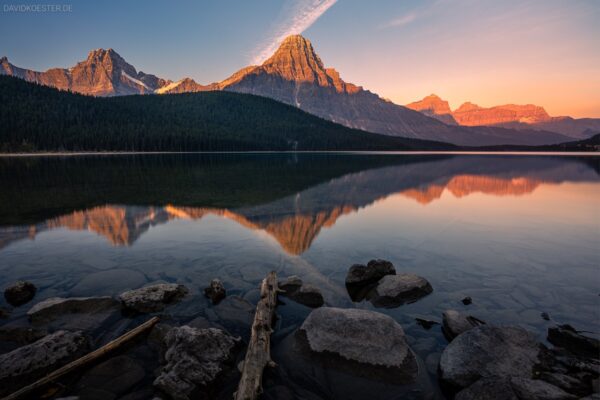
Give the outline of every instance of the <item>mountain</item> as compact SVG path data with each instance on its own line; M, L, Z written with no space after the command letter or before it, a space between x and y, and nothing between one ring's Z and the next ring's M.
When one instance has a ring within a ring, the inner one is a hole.
M288 105L264 97L221 91L213 91L162 96L118 96L107 98L85 96L31 83L14 77L0 76L0 152L35 151L178 151L291 150L370 150L457 149L451 144L380 135L348 128L320 118Z
M407 108L417 111L429 116L449 125L458 125L452 114L448 101L442 100L439 96L432 94L420 100L406 105Z
M0 74L15 76L33 82L82 94L98 96L116 96L134 94L165 94L210 91L223 91L252 94L271 98L296 107L316 116L341 124L347 127L385 135L439 141L468 146L479 146L508 144L525 145L538 145L560 143L569 140L563 135L538 129L516 130L511 128L456 126L449 117L438 117L434 107L423 113L398 105L356 85L344 81L335 69L326 67L315 51L310 41L299 35L293 35L286 38L275 53L260 66L250 66L242 69L223 81L205 85L199 84L189 78L175 82L137 71L112 49L91 51L86 60L69 69L52 69L45 72L37 72L16 67L3 58L1 63Z
M557 143L566 140L561 135L542 133L525 134L521 132L504 129L475 129L448 125L411 109L394 104L359 86L343 81L337 71L332 68L326 68L314 49L310 41L299 35L293 35L286 38L275 53L260 66L251 66L242 69L223 81L210 85L215 90L222 90L253 94L272 98L297 107L310 113L349 127L392 136L399 136L448 142L460 145L490 145L506 143L533 144Z
M518 130L539 130L555 132L571 138L583 139L600 132L600 119L588 118L576 119L566 116L553 117L549 115L543 107L531 104L523 105L509 104L485 108L469 102L463 103L460 107L453 111L449 108L448 102L433 94L419 101L408 104L407 107L449 124L453 123L463 126L486 126L501 127Z
M172 82L137 70L112 49L98 49L90 52L86 60L79 62L73 67L67 69L61 68L53 68L44 72L40 72L19 68L10 63L6 57L0 58L0 75L7 75L21 78L27 81L87 95L100 96L112 96L153 93L157 89Z

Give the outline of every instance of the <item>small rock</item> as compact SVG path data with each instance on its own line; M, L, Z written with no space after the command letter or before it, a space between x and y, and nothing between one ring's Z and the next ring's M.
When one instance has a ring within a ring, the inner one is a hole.
M324 299L320 290L316 287L310 284L303 284L299 289L285 294L289 298L294 301L308 307L314 308L321 307L324 303Z
M391 262L385 260L375 259L377 260L372 260L366 265L356 264L351 266L347 274L345 281L346 285L365 285L376 282L383 277L387 275L395 275L396 271L395 268Z
M154 382L154 386L176 399L205 398L195 395L199 392L207 392L218 377L227 370L233 368L235 352L241 340L232 336L221 330L213 328L205 329L197 329L186 326L170 329L165 338L167 349L165 356L166 364Z
M144 378L145 374L144 368L137 362L128 356L116 356L97 365L87 372L85 374L78 383L78 387L106 390L116 395L124 394L132 388Z
M419 318L417 317L415 320L419 326L423 327L425 330L429 330L435 325L439 325L439 322L436 321Z
M60 330L33 343L16 349L8 353L0 355L0 395L5 395L18 389L25 385L30 383L52 371L83 355L89 348L88 339L80 332L70 332Z
M544 312L542 312L541 315L542 319L547 320L545 321L549 321L550 319L550 317L548 313Z
M211 299L212 304L217 304L226 297L226 291L224 287L222 282L218 279L213 279L210 284L210 286L204 289L205 296Z
M169 283L160 283L125 292L119 296L124 309L141 313L148 313L162 311L166 305L171 304L178 301L188 293L188 289L184 285Z
M600 351L600 341L597 339L585 336L576 331L572 326L566 324L548 328L548 337L547 338L549 342L556 346L564 348L576 355L591 358L598 358Z
M302 325L299 331L305 338L309 348L312 352L330 355L337 355L339 364L349 361L372 367L380 367L400 373L406 381L413 381L416 377L418 370L414 354L407 344L402 327L389 316L369 310L322 307L312 311Z
M442 330L448 341L452 341L455 337L468 330L486 323L474 317L463 314L455 310L447 310L443 312L443 323Z
M411 273L403 273L396 275L386 275L379 281L370 299L371 303L377 307L382 307L391 308L399 306L405 303L411 303L431 293L433 290L430 284L426 279Z
M4 292L4 296L7 302L13 306L19 306L24 304L30 301L35 295L37 288L32 283L25 281L17 281L6 288Z
M469 305L472 304L472 298L468 296L464 298L460 301L465 305Z
M118 304L112 297L79 297L67 298L55 297L44 300L34 305L27 313L31 321L35 323L43 323L51 321L67 314L84 314L88 316L92 314L102 313L115 310Z
M288 277L284 280L279 281L278 284L278 288L285 291L286 293L284 294L288 294L297 290L303 285L303 282L298 276L295 275Z
M519 327L497 327L489 325L482 325L464 332L451 341L442 354L440 361L440 379L446 384L455 389L468 387L481 378L493 376L515 376L530 377L534 366L540 362L540 352L542 348L535 335Z
M229 296L213 309L218 319L218 321L209 317L210 322L220 322L231 332L238 334L243 333L239 331L243 331L246 332L251 325L254 316L255 306L238 296Z
M481 399L492 400L575 400L577 397L567 393L561 389L548 383L543 381L520 377L491 376L493 377L482 378L467 388L461 391L455 396L455 400L477 400Z

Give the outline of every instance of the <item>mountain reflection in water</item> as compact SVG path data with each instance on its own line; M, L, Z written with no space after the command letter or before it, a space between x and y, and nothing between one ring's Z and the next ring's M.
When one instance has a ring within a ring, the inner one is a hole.
M544 185L556 185L566 182L598 182L598 160L594 158L483 156L397 156L306 154L294 155L274 154L269 156L245 155L186 155L99 157L76 159L4 159L0 165L0 177L4 187L0 220L0 249L22 239L32 239L41 232L58 228L91 231L103 236L114 246L130 246L153 226L178 219L200 220L209 214L233 220L246 228L265 232L276 240L284 251L291 255L298 255L308 250L322 229L333 226L339 218L396 194L412 199L425 206L438 200L446 193L458 199L477 193L495 196L526 196Z

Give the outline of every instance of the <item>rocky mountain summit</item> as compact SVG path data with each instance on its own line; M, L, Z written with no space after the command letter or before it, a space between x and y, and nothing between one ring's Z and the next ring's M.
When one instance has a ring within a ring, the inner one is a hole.
M500 127L519 130L535 129L555 132L578 139L590 137L595 133L600 132L600 119L588 118L575 119L567 116L554 117L549 115L543 107L531 104L522 105L510 104L495 106L486 108L470 102L466 102L453 111L449 108L448 102L433 94L418 101L405 105L409 108L436 119L447 124L473 127L482 126Z

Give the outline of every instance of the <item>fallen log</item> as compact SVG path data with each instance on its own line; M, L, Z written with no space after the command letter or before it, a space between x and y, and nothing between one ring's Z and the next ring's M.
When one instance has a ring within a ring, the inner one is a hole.
M21 398L69 373L81 368L92 363L108 353L117 349L127 342L131 340L150 329L159 321L159 317L154 317L149 320L96 350L64 366L33 383L3 398L2 400L13 400Z
M277 276L275 272L270 272L262 281L260 289L260 299L257 305L251 332L251 336L244 362L243 363L241 378L236 393L234 393L234 400L255 400L262 392L262 380L264 368L268 366L273 366L276 364L271 360L270 349L270 339L272 331L272 324L277 303L277 295L278 291Z

